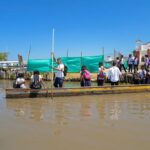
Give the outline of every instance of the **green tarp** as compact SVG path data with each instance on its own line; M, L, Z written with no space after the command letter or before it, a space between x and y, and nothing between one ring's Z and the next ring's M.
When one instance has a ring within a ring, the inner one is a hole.
M112 62L104 62L104 68L110 68L112 66ZM128 66L128 63L126 59L124 62L125 69L126 68L127 70Z
M37 70L41 72L50 72L51 70L50 66L51 62L51 60L49 59L31 59L27 61L29 62L28 63L27 70L29 71L33 71Z
M64 65L65 64L68 68L68 72L75 73L76 73L80 72L82 64L83 65L85 65L91 73L99 72L98 71L98 69L99 65L98 67L99 62L104 62L105 69L106 68L110 68L112 65L112 63L110 62L106 62L105 63L104 60L104 56L102 55L98 56L94 56L78 57L62 57L62 61ZM52 60L50 59L29 59L28 64L27 70L29 71L33 71L37 70L41 72L51 72ZM128 66L126 59L124 64L125 66L126 69ZM54 62L54 66L57 66L56 62L55 64Z
M62 61L64 65L65 64L68 68L68 72L75 73L76 73L80 72L82 64L83 65L84 65L88 68L90 72L97 72L98 70L98 66L99 62L103 62L104 60L104 56L102 55L98 56L94 56L78 57L62 57ZM51 69L52 63L51 59L29 59L28 63L28 67L27 69L28 71L32 71L37 70L41 72L51 72ZM56 66L56 63L54 63L54 66Z

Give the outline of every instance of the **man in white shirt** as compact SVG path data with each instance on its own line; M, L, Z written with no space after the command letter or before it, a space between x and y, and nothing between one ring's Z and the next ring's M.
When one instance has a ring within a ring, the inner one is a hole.
M52 55L52 56L54 60L58 65L59 66L55 67L52 68L56 70L55 77L54 85L56 88L61 87L63 86L64 76L64 65L61 60L61 58L58 58L56 59L53 52Z
M108 75L108 79L111 81L111 85L118 85L118 83L120 79L121 73L118 67L117 67L115 62L113 62L113 66L109 69Z

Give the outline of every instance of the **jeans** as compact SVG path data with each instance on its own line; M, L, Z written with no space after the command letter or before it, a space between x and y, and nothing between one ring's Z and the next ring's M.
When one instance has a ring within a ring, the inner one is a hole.
M111 82L111 85L118 85L118 82Z
M97 83L98 86L103 86L104 84L104 80L99 80L98 78Z
M124 64L120 64L120 72L122 69L123 68L126 73L126 70Z
M80 82L81 87L90 86L91 86L91 80L85 80L85 79Z
M54 83L54 87L59 88L57 87L62 87L63 85L64 78L56 77Z
M129 71L130 73L130 70L132 74L132 64L128 64L129 68L128 72Z

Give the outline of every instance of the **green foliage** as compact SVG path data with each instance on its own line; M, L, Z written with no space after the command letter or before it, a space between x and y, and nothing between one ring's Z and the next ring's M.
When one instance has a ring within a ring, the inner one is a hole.
M15 80L16 79L16 75L15 74L11 74L10 77L11 80Z
M7 61L8 57L8 53L4 52L1 52L0 55L0 61Z

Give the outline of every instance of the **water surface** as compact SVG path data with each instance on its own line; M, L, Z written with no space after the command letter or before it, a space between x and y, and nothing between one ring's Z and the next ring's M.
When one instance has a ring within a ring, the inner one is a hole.
M93 96L69 97L62 97L52 99L48 98L18 99L5 99L5 88L11 86L11 82L9 81L0 80L0 150L51 150L101 150L149 150L150 148L150 99L150 93L129 94ZM73 86L69 83L70 86Z

